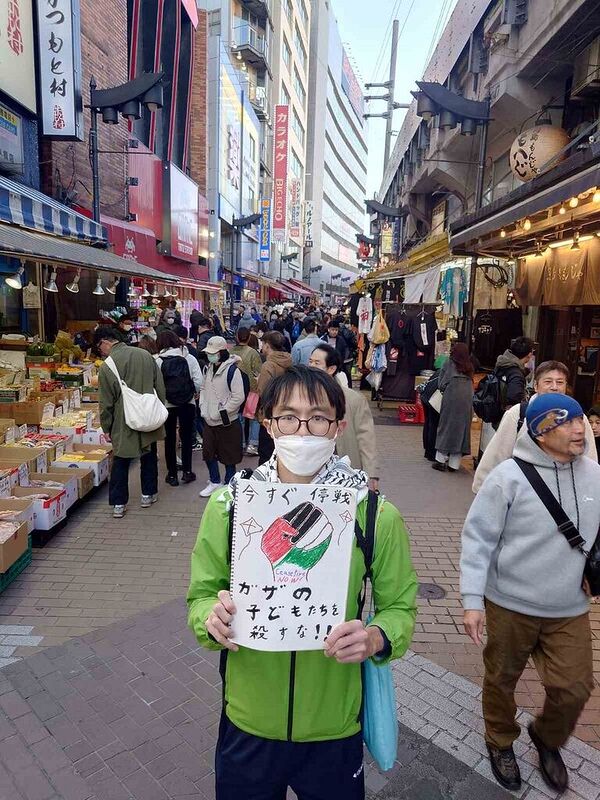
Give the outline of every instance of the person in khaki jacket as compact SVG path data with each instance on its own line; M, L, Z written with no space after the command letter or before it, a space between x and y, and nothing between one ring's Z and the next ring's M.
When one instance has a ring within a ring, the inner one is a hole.
M346 402L346 411L345 420L347 424L345 430L339 433L336 442L336 450L339 456L348 456L352 467L363 470L369 477L369 489L378 490L379 472L377 457L376 439L372 414L366 399L361 393L348 387L346 381L338 381L343 389ZM340 354L328 344L322 343L313 350L309 360L309 366L320 369L337 378L338 374L345 376Z
M257 382L257 391L261 399L272 380L282 374L287 369L292 366L292 356L287 352L284 335L277 331L270 331L262 337L262 354L266 359L261 369ZM273 440L261 424L258 449L259 466L268 461L274 451Z
M236 355L240 358L240 362L239 369L249 377L249 392L257 392L258 378L262 368L263 364L261 357L257 349L250 346L251 330L245 327L239 327L236 334L237 344L231 350L232 355ZM247 455L252 456L258 455L258 448L260 424L256 418L250 421L246 452ZM245 420L241 416L242 430L244 432L244 424Z

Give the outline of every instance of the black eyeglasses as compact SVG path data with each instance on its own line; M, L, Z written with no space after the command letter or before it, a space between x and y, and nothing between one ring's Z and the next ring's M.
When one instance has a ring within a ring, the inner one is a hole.
M294 435L300 430L302 423L306 424L307 429L310 434L314 436L321 437L327 436L332 425L337 423L337 420L331 420L321 415L315 415L308 419L301 419L294 415L284 415L272 418L276 424L281 435Z

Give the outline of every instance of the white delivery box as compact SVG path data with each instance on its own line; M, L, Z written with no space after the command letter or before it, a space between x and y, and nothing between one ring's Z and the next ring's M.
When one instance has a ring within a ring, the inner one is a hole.
M78 501L78 479L74 474L71 478L68 474L47 472L49 473L33 473L29 475L31 488L35 488L43 492L47 490L45 486L38 487L34 485L35 481L46 482L55 482L61 484L64 488L66 496L65 499L65 508L67 511Z
M34 501L27 498L8 497L0 499L0 515L4 512L11 512L15 521L19 523L27 523L27 533L31 534L34 528Z
M94 477L94 486L98 487L108 478L109 472L109 459L108 455L94 458L83 453L77 452L70 452L65 454L51 464L50 469L57 468L61 469L68 468L79 468L92 470Z
M41 489L17 487L13 491L13 495L18 498L23 499L32 498L34 510L34 528L37 530L46 531L50 530L66 518L66 493L64 490L52 489ZM38 499L34 497L37 494L43 494L47 495L47 499Z

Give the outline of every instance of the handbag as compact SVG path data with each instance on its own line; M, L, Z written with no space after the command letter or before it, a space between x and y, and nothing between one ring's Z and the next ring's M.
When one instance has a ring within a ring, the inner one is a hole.
M439 414L441 411L442 402L443 398L443 393L438 389L436 389L427 402L430 407Z
M382 772L393 768L397 756L398 740L398 728L395 690L390 663L379 664L368 658L362 665L363 694L362 723L363 741ZM359 604L358 619L362 618L368 580L372 581L372 574L371 570L375 544L375 531L378 503L377 494L369 492L367 504L366 522L363 534L357 526L356 535L365 560L366 570L363 581L363 591ZM374 614L370 613L367 619L367 625L372 619ZM373 592L371 592L371 603L373 603Z
M104 363L111 370L118 380L121 389L125 422L130 429L139 432L151 432L160 428L168 418L168 410L159 398L154 389L152 393L140 393L130 388L121 378L113 358L109 356Z
M259 394L251 390L248 394L243 410L242 415L244 418L251 419L255 418L260 398Z
M596 539L589 552L584 549L585 541L581 536L577 528L567 515L558 501L554 496L535 467L519 458L513 458L556 523L558 527L559 532L563 534L572 548L577 549L586 556L586 561L583 574L589 585L591 595L595 597L600 596L600 531L597 535Z

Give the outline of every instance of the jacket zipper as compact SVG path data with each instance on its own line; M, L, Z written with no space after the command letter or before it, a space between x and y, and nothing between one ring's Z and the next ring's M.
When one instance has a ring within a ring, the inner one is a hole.
M287 741L292 741L293 720L294 710L295 673L296 665L296 658L297 652L291 652L290 667L289 689L288 708Z

